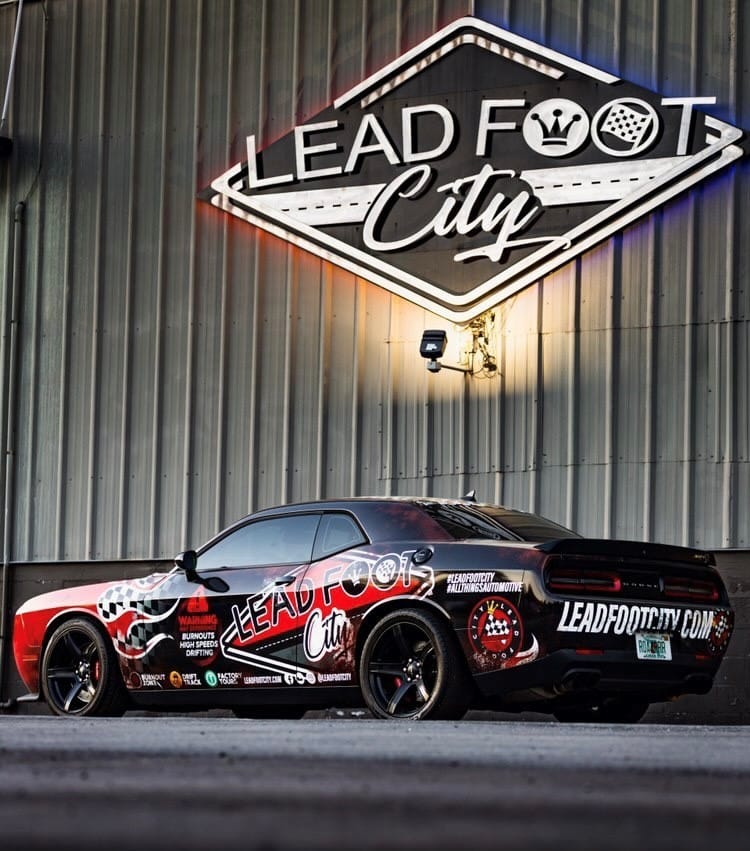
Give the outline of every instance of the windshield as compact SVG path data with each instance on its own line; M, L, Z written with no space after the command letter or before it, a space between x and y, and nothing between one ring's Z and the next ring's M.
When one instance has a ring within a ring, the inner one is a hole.
M518 540L540 543L563 538L576 538L580 536L568 529L538 515L491 505L445 503L424 501L417 504L448 533L457 540L470 539Z

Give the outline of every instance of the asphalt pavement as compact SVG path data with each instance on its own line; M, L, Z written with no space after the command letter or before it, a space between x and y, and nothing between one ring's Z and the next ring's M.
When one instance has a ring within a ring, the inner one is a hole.
M750 814L750 727L564 725L554 722L480 721L397 723L366 719L259 721L199 716L130 716L114 720L0 715L0 847L32 849L156 848L163 849L449 849L693 849L746 847Z

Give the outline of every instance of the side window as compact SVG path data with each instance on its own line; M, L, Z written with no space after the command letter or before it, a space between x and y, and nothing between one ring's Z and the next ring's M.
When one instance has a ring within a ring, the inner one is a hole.
M215 569L221 567L235 567L286 564L302 564L310 562L316 530L320 519L319 513L278 517L254 521L234 531L220 540L198 557L198 569Z
M323 514L317 534L313 554L313 560L317 560L367 542L365 537L357 524L349 515L341 513Z

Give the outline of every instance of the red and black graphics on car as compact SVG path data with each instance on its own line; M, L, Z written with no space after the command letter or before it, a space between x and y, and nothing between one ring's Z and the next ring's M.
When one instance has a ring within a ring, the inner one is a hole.
M521 616L517 607L506 598L494 596L483 599L475 605L470 614L468 622L468 638L472 653L469 660L471 668L478 671L501 670L534 661L539 655L540 649L538 640L534 634L526 635Z
M356 549L309 566L285 567L283 573L259 569L256 574L262 578L259 589L250 595L211 594L186 582L180 573L168 574L151 582L140 580L110 586L99 598L96 609L109 630L130 688L296 685L352 682L355 665L356 622L371 608L389 599L429 597L436 585L432 568L412 562L413 551L377 553Z
M673 634L672 649L677 651L681 642L703 642L703 653L722 656L733 632L732 610L686 603L690 595L707 592L705 575L679 584L686 599L679 604L668 605L677 582L660 584L655 590L643 582L637 587L643 595L661 594L664 599L638 602L611 600L610 592L620 588L620 575L589 564L575 575L568 564L544 573L544 587L560 596L559 602L549 601L543 604L523 582L524 570L442 570L439 545L426 564L415 564L414 549L378 552L376 548L359 548L307 565L256 569L257 586L249 593L214 593L187 581L181 572L111 585L98 598L97 611L112 636L129 687L138 689L293 686L355 683L357 679L357 637L364 617L387 601L424 599L441 609L459 636L470 670L478 675L528 664L564 646L582 647L607 635L633 642L631 637ZM554 623L538 612L556 613ZM626 580L634 587L634 573Z
M414 550L378 555L362 550L353 550L343 555L317 563L305 571L301 568L288 574L289 582L283 586L274 584L247 598L243 605L233 605L231 612L232 621L221 637L221 652L227 659L279 674L287 685L315 684L324 681L318 669L341 674L353 671L357 662L354 657L356 636L352 620L373 606L392 597L429 596L435 585L432 568L422 565L415 565L411 559ZM291 662L283 651L285 638L296 638L298 643L295 661Z
M713 655L723 655L727 649L733 631L734 623L734 612L730 610L720 610L714 614L711 630L708 639L708 646L709 652Z
M171 617L178 605L168 594L169 585L176 582L175 574L158 574L150 577L115 584L106 589L97 602L97 612L104 622L119 655L132 662L143 660L160 642L170 639Z
M215 611L211 610L209 600L203 587L199 586L194 594L181 602L177 612L177 632L180 649L187 659L192 659L198 666L205 667L215 662L219 654L219 638L221 630L221 624Z
M310 708L331 699L362 700L377 717L453 718L470 706L543 708L557 715L573 708L598 709L600 698L625 704L637 688L639 713L651 702L708 691L729 644L734 624L731 602L710 553L672 546L581 538L542 518L498 506L465 505L463 501L379 498L278 507L239 521L196 553L184 552L168 574L50 591L24 602L14 615L13 650L19 672L31 695L40 690L55 714L115 714L125 706L227 706L256 709Z
M519 651L523 643L523 627L518 613L514 606L502 598L487 598L476 605L469 620L469 636L475 651L487 654L494 659L505 661L513 658Z
M619 603L584 600L574 601L564 600L556 632L598 635L631 636L639 632L669 633L690 640L707 640L712 632L717 619L726 610L630 603Z

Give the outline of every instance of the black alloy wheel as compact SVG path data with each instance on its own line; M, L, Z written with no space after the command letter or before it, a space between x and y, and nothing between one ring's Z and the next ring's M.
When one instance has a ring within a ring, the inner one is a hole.
M366 704L375 717L391 719L454 719L462 717L470 703L471 693L466 666L455 638L440 618L432 612L402 609L386 616L376 625L365 641L360 660L359 672L361 688Z
M126 694L119 670L116 655L110 641L93 622L83 618L75 618L64 622L53 632L46 644L42 659L41 672L41 684L43 695L50 708L55 714L65 716L120 716L126 708Z

